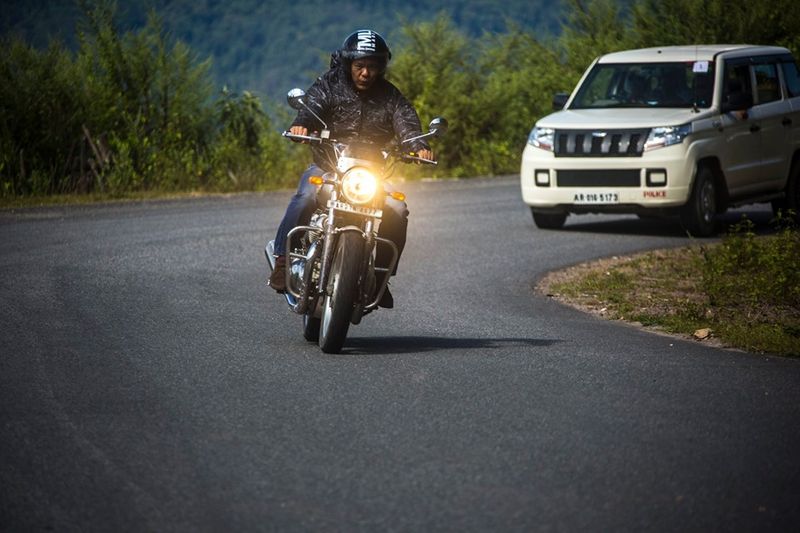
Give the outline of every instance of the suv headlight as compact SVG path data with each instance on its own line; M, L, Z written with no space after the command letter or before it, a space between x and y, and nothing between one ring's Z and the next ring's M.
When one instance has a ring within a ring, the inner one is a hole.
M691 133L691 124L685 124L678 126L657 127L652 129L644 145L644 151L647 151L665 147L680 143L683 141L685 137Z
M342 192L347 200L354 204L365 204L371 201L375 196L380 184L378 178L371 172L365 168L361 167L353 167L344 175L342 183Z
M528 143L543 150L553 151L555 130L551 128L534 127L531 131L528 138Z

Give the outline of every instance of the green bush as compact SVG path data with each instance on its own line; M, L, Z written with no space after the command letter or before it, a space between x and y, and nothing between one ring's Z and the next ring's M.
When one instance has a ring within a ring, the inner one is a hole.
M448 134L434 143L441 165L437 173L453 176L496 175L517 172L521 153L532 125L538 117L548 113L553 92L564 83L563 78L568 76L562 67L555 52L547 48L530 35L518 31L471 40L456 28L444 14L431 22L404 26L398 52L390 69L390 78L404 93L416 108L424 124L436 115L444 116L450 123Z
M755 351L764 351L789 355L800 355L800 234L790 218L781 216L776 220L777 232L769 236L757 236L751 221L745 219L733 227L718 246L703 250L702 273L702 289L707 296L714 315L714 333L736 346Z
M240 96L223 90L215 102L208 73L209 61L201 62L181 42L172 42L157 16L151 14L147 26L138 32L120 33L114 26L114 10L102 3L84 5L85 23L79 35L80 49L74 55L55 42L45 51L36 50L17 39L3 41L0 57L0 76L9 83L0 84L0 197L16 197L98 192L113 196L140 191L216 190L222 191L262 189L287 183L300 173L296 148L280 138L255 95L246 91Z
M756 237L753 222L746 218L731 228L720 245L704 251L703 285L713 305L721 307L741 304L782 306L800 309L800 234L789 217L779 216L776 220L777 234L766 237Z
M301 147L282 138L263 109L260 100L252 93L245 91L239 96L224 88L215 104L217 129L213 146L209 155L208 168L203 188L220 191L241 190L258 190L280 186L294 185L309 156Z
M0 194L14 196L55 194L69 191L78 185L69 179L66 172L76 154L83 116L92 111L88 95L83 91L82 82L69 53L55 42L46 51L39 51L16 39L0 42L3 51L0 55L0 103L0 177L2 184Z
M265 112L258 97L250 92L213 94L209 61L200 61L188 47L172 38L154 13L140 31L122 33L115 25L115 9L105 0L78 0L85 18L78 34L79 50L74 54L55 41L43 52L17 39L0 40L0 185L0 198L95 192L114 195L140 191L211 190L215 191L256 190L293 184L310 157L306 148L286 143L277 132L291 120L283 104ZM561 38L547 41L509 25L508 32L471 37L459 30L445 13L426 23L404 24L388 74L419 111L423 125L436 115L446 116L451 125L449 134L434 144L440 167L404 167L405 175L477 176L516 173L528 133L536 120L549 113L553 93L570 90L595 56L621 48L719 40L784 45L799 51L800 3L777 0L778 9L759 3L729 6L720 0L637 0L628 7L610 0L568 0L567 17Z

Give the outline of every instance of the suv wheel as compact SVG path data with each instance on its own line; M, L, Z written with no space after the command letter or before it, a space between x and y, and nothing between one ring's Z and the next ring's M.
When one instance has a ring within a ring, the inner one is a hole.
M772 205L774 214L777 215L780 210L786 211L789 210L793 211L793 217L796 223L800 223L800 160L797 160L793 163L785 190L786 197L778 201L774 201Z
M568 215L565 213L544 213L531 208L533 219L537 227L543 229L562 229Z
M699 169L689 200L682 210L681 215L681 222L684 228L693 236L706 237L714 234L716 209L716 187L713 174L709 167L705 166Z

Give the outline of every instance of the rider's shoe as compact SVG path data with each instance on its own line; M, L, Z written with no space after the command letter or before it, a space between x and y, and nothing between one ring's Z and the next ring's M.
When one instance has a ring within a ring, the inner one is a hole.
M388 284L378 304L379 307L385 308L389 309L394 307L393 297L389 289Z
M286 288L285 275L286 277L286 263L285 256L277 256L275 262L275 266L268 280L268 285L273 289L279 293L285 292Z
M378 307L385 308L389 309L394 307L394 302L393 297L390 291L388 283L378 303ZM376 273L376 287L380 287L385 279L386 273Z

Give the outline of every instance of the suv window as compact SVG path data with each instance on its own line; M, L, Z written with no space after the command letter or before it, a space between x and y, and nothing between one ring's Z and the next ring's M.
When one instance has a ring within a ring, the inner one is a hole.
M800 96L800 75L798 72L798 67L794 61L786 61L781 64L786 85L789 97L795 97Z
M628 107L690 108L694 106L705 108L711 106L714 71L714 65L710 62L700 62L689 61L674 63L638 63L596 64L581 87L570 107L574 109Z
M732 103L737 96L748 95L752 98L753 93L750 75L749 65L746 61L738 60L740 61L726 63L724 75L724 83L723 102Z
M761 104L779 100L781 99L781 93L779 80L776 65L769 63L754 64L754 70L756 81L756 90L758 101Z

